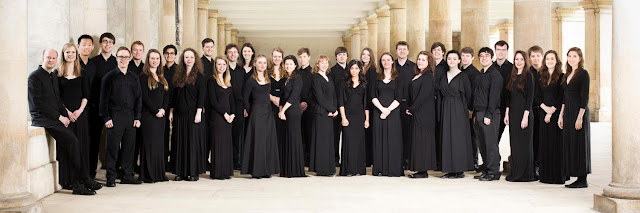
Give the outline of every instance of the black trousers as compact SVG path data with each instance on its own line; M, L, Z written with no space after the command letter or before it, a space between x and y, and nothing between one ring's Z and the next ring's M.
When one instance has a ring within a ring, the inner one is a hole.
M89 174L91 178L95 179L97 167L98 160L99 158L100 142L102 138L102 131L104 127L104 123L103 119L99 115L99 111L98 107L94 104L90 103L89 106L89 128L90 134L89 149Z
M168 114L165 117L165 122L164 141L164 151L165 167L169 168L168 171L173 171L174 166L171 163L170 156L170 140L171 124Z
M115 181L116 177L117 177L116 162L119 158L121 161L121 165L124 172L124 177L133 177L133 168L132 168L134 156L134 152L136 140L136 129L133 125L134 117L132 110L125 110L123 111L112 111L111 115L114 127L107 129L107 133L106 166L107 173L106 176L108 182ZM119 148L121 148L121 152L119 155Z
M310 148L310 143L312 135L312 130L313 118L314 114L311 106L307 106L309 107L304 111L303 112L301 121L302 127L302 136L304 159L305 166L309 166Z
M337 165L340 161L340 144L342 128L341 120L341 116L339 115L333 119L334 125L334 148L335 162Z
M496 109L492 116L488 117L491 121L490 125L485 125L484 122L485 112L476 112L475 115L476 120L474 126L475 132L478 140L478 144L480 148L480 152L482 156L486 169L487 174L500 175L500 161L501 159L498 146L498 129L499 127L501 115Z
M478 165L478 139L475 132L475 126L473 122L473 119L469 119L470 129L471 139L472 145L472 149L473 159L474 165Z
M85 179L89 178L88 172L85 168L81 166L80 158L79 145L79 141L74 133L63 125L61 122L57 124L52 126L44 127L46 131L56 140L56 144L58 153L56 154L66 156L69 165L70 171L70 183L75 184Z
M404 100L399 104L400 112L403 144L403 158L402 165L406 167L408 164L409 159L411 154L411 142L412 144L411 135L411 130L412 126L411 120L411 116L410 116L406 114L406 110L408 109L408 102Z
M499 144L505 128L506 126L504 122L505 115L506 111L506 106L501 106L500 109L500 115L499 128L499 132L497 138L497 143Z
M235 168L240 168L242 159L242 146L244 139L245 128L245 124L244 109L245 109L243 100L235 100L235 112L232 112L236 115L232 123L232 145L233 155L232 153L233 160L233 164Z

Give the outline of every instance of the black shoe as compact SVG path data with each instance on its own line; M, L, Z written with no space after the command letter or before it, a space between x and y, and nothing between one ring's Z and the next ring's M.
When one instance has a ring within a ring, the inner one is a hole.
M169 181L168 177L164 176L162 181Z
M414 174L407 176L410 178L428 178L428 173L426 172L418 172Z
M482 174L474 176L473 178L475 179L479 179L484 176L486 175L486 173L482 173Z
M447 179L450 178L456 174L453 173L448 173L440 177L443 179Z
M141 181L144 183L154 183L156 182L150 179L145 179Z
M465 174L461 172L462 173L455 173L448 178L450 179L457 179L464 178L465 176Z
M73 191L72 194L79 195L96 195L96 191L88 188L82 184L78 184L73 187Z
M262 177L260 176L253 176L252 174L252 178L255 179L262 179Z
M187 181L198 181L199 180L199 176L189 176L187 179Z
M175 176L174 181L182 181L183 180L182 176Z
M565 185L565 187L570 188L586 188L588 187L588 183L583 181L575 181L574 183L567 185Z
M231 179L231 176L226 176L223 178L227 179Z
M89 178L84 181L84 185L88 188L94 190L98 190L102 188L103 186L104 185L100 183L95 181L96 180L90 179Z
M73 190L73 185L71 184L61 184L62 188L62 189L69 190Z
M106 187L114 187L116 186L115 181L116 180L108 180L106 183Z
M124 177L122 178L120 183L123 184L142 184L142 181L134 179L133 177Z
M500 178L500 176L498 175L488 174L479 178L479 181L488 181L499 180Z

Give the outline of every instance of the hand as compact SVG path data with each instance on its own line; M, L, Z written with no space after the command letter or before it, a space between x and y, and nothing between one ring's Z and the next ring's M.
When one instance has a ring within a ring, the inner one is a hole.
M365 120L365 121L364 125L365 129L369 128L370 124L369 125L369 120Z
M331 112L329 112L328 115L328 117L333 117L333 113Z
M338 117L338 111L335 111L333 114L334 119L337 115Z
M349 125L349 121L345 118L343 118L341 124L343 125L341 126L347 127Z
M308 105L306 102L301 102L300 105L302 111L305 111L307 109Z
M133 125L134 127L139 128L141 126L141 122L138 120L134 120Z
M105 125L107 128L111 128L115 125L113 125L113 121L112 120L108 120L105 124Z
M557 108L553 106L551 107L550 108L550 112L551 110L550 114L556 113L554 112L558 109Z
M200 123L201 121L201 113L196 113L194 121L194 123Z
M384 108L381 110L382 114L384 114L389 115L391 111L391 110L388 109L390 108Z
M279 106L279 99L281 98L277 97L273 97L271 100L272 102L275 106Z
M552 116L552 114L546 114L545 118L544 119L545 123L550 123L550 120Z
M281 111L278 113L278 117L282 120L286 120L286 116L283 111Z
M509 116L507 115L505 115L504 121L505 125L507 125L508 127L509 123Z
M406 114L412 116L412 115L408 109L406 110Z
M582 118L578 118L576 121L575 125L575 129L577 130L581 130L583 126L582 127L583 121L583 119Z
M74 121L75 119L76 121L79 117L83 112L84 111L79 109L73 112Z
M485 117L484 120L484 124L488 126L491 124L491 120L490 119Z
M67 110L66 109L68 117L68 118L71 122L75 122L76 121L76 117L74 117L73 113L71 111Z
M69 127L68 126L70 122L70 120L68 118L61 115L59 117L59 121L63 123L65 127Z
M162 118L164 115L163 116L163 111L159 111L161 110L163 109L161 109L158 111L159 112L154 115L158 118Z
M560 129L563 129L563 119L561 115L558 120L558 125Z
M248 114L245 108L244 110L244 117L248 117Z
M232 123L235 118L235 114L233 114L229 116L229 120L228 123Z
M389 116L385 114L381 114L380 117L382 120L386 119L387 116Z
M229 116L226 112L224 115L223 113L223 116L225 120L225 121L229 122Z
M521 122L521 129L526 129L528 126L528 117L523 117L522 121Z
M173 112L170 112L169 116L169 120L171 124L173 121Z
M468 118L471 119L473 118L473 111L469 110L468 111Z

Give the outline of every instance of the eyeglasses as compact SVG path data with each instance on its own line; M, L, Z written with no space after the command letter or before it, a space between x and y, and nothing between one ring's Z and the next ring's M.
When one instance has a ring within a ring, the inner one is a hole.
M163 54L168 55L176 55L176 53L174 52L166 52Z
M106 44L114 44L115 42L111 40L102 40L101 43Z
M131 57L129 56L115 56L119 59L124 59L122 60L126 59L129 59Z

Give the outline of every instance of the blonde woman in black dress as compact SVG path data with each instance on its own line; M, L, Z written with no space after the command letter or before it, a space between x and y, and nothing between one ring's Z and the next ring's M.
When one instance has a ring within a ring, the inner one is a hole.
M231 75L228 66L228 61L219 56L214 59L214 71L213 76L209 78L207 86L208 92L209 109L213 109L208 114L210 132L209 143L209 147L211 147L212 161L210 172L211 178L220 180L229 179L233 176L233 157L232 122L235 120L234 99L231 81Z
M334 137L333 118L338 115L337 108L337 102L334 84L333 80L327 76L330 71L329 66L329 61L328 57L324 55L320 55L312 71L313 75L313 83L312 90L314 106L314 117L312 127L310 150L310 156L309 171L314 172L319 176L332 176L335 174Z

